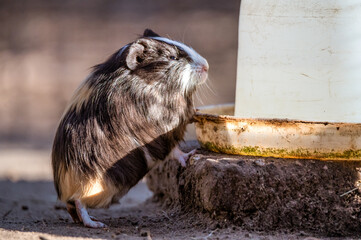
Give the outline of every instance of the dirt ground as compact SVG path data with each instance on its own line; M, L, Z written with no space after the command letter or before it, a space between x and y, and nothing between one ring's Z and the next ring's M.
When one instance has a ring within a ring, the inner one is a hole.
M317 239L302 231L290 233L278 232L250 232L226 222L221 223L210 219L203 213L185 212L180 209L164 207L162 203L155 201L152 197L152 193L147 187L143 180L129 192L125 197L121 199L120 204L114 205L107 209L90 210L90 214L101 220L110 227L106 229L90 229L78 224L74 224L68 215L62 203L57 202L56 195L51 178L50 159L50 152L46 149L42 150L9 148L1 147L0 156L0 210L0 239L127 239L310 239Z

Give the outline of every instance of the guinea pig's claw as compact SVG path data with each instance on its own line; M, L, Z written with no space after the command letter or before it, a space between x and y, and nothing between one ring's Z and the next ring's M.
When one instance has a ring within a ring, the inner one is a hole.
M188 158L187 160L192 156L195 154L197 149L193 149L193 150L187 153L186 154Z
M103 223L98 221L94 221L90 220L89 222L87 221L88 222L83 222L84 226L91 228L107 228L107 225Z
M191 156L195 154L196 150L196 149L193 150L187 153L182 152L178 147L175 149L174 156L178 161L181 165L181 166L186 167L186 163Z

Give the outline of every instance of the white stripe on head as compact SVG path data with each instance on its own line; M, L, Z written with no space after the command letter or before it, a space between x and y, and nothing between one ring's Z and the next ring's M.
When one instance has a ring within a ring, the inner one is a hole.
M177 48L181 49L186 52L191 59L192 59L195 64L200 64L208 66L208 64L206 60L195 51L195 50L188 46L182 43L162 37L150 37L153 39L167 43L167 44L176 46Z

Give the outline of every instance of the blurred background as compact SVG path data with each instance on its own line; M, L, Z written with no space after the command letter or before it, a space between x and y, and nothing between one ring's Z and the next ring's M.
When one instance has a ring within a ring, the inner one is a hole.
M207 59L210 65L209 86L201 88L196 97L196 106L234 101L235 90L238 22L240 0L221 1L217 0L184 0L180 1L162 0L122 0L118 1L90 0L86 1L74 0L51 1L47 0L18 0L0 0L0 160L10 159L3 154L10 149L42 149L50 153L53 138L58 122L67 103L80 82L89 74L91 67L103 61L110 55L124 45L136 39L146 28L150 28L159 34L188 44Z
M196 106L228 102L234 102L235 93L238 23L240 0L184 0L180 1L164 0L43 0L0 0L0 219L0 239L39 239L39 234L44 235L46 239L54 239L48 233L55 234L55 239L63 239L62 236L86 236L88 232L69 228L67 221L71 222L64 208L54 206L57 198L53 184L50 155L53 138L61 116L74 91L90 72L92 66L102 62L118 49L140 36L147 27L162 35L183 42L191 46L208 60L210 67L208 87L204 86L197 92ZM103 211L100 216L108 216L112 212L118 217L120 208L126 209L140 204L153 195L142 180L138 185L131 190L112 211ZM110 235L95 235L101 238L110 238ZM139 211L133 211L135 219ZM195 137L190 130L188 136Z

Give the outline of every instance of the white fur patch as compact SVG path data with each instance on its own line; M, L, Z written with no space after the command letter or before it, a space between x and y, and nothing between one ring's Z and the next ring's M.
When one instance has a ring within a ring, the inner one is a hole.
M182 89L184 92L188 89L190 84L191 84L192 80L191 82L192 76L192 71L190 65L186 65L182 73L181 77L181 81Z
M148 110L148 114L147 116L150 121L155 120L156 120L160 121L163 117L163 112L166 111L164 106L163 106L159 104L154 104L150 106Z

